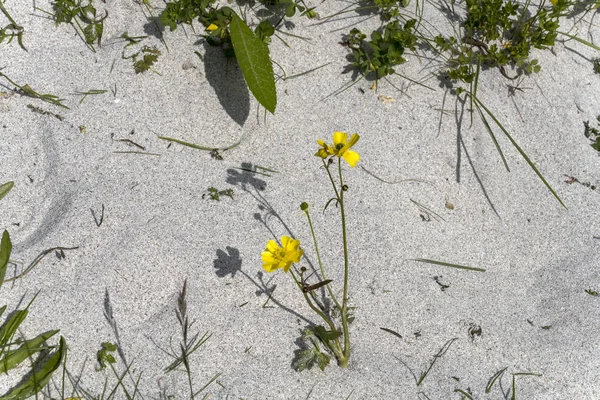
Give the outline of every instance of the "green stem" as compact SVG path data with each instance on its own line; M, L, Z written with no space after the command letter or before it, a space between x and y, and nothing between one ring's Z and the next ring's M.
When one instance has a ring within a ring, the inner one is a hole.
M307 207L305 212L308 219L309 225L313 239L316 253L321 273L323 280L327 280L325 273L322 263L316 237L313 226L311 218ZM330 296L334 302L337 308L341 310L341 307L328 283L326 287Z
M290 272L297 285L302 292L304 296L306 301L311 309L321 317L329 327L332 332L337 330L335 326L331 320L317 307L313 304L308 295L308 294L302 291L302 284L297 278L291 269ZM342 360L345 357L338 339L336 339L334 345L335 343L335 348L331 347L326 343L323 343L332 349L331 350L335 353L338 360ZM346 365L347 367L347 360Z
M343 360L339 360L342 367L347 367L348 361L350 354L350 340L349 336L347 312L348 310L348 288L349 268L348 255L347 238L344 203L344 186L341 165L341 156L338 159L338 167L341 191L340 189L338 200L339 199L341 213L342 225L344 256L344 280L343 299L343 303L341 311L343 332L344 334L344 349L343 353L344 357Z
M331 329L335 332L336 328L332 321L320 310L314 305L308 296L307 293L302 292L308 304L312 310L316 313L328 324ZM300 290L302 291L302 285L295 275L291 269L290 271L292 276Z
M329 169L329 166L325 160L323 159L322 161L330 179L330 181L334 189L336 197L338 201L340 200L340 196L338 192L337 187Z

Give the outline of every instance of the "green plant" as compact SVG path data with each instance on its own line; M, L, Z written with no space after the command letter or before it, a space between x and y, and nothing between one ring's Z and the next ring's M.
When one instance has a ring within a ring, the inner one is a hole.
M27 84L23 85L20 85L15 82L6 75L0 71L0 76L7 80L13 85L23 94L30 97L34 98L38 98L45 101L64 108L70 109L62 103L63 99L61 99L54 95L50 94L41 94L37 92L33 89Z
M410 19L401 27L398 20L391 21L384 27L383 32L375 31L371 32L371 40L366 41L366 35L356 28L352 29L348 35L347 40L347 45L352 51L353 60L352 65L360 71L365 76L374 75L374 79L377 80L395 73L394 67L403 63L406 61L403 56L405 49L415 50L417 43L417 37L415 36L414 29L417 22L415 19Z
M289 272L308 305L323 321L325 325L316 325L305 329L302 336L309 349L301 350L293 366L300 371L310 367L316 362L322 370L329 364L330 355L335 356L340 367L347 369L351 352L349 326L354 318L351 312L353 308L349 306L349 266L347 232L344 195L348 188L343 179L342 168L342 158L353 168L360 159L360 155L351 149L359 139L359 135L354 134L349 138L346 132L333 132L333 144L328 144L321 140L316 141L321 147L315 155L321 158L335 194L325 205L324 210L334 201L340 212L343 242L344 268L343 292L341 302L336 296L330 285L333 280L327 279L307 203L303 202L300 207L307 217L320 269L308 275L308 268L302 267L295 272L291 267L294 263L299 263L304 251L300 247L300 241L286 236L281 237L280 244L273 240L268 241L266 248L262 253L263 269L270 273L282 268L285 273ZM336 309L330 310L320 302L314 292L321 288L325 288ZM338 182L336 182L330 169L337 159ZM321 279L312 284L307 281L315 273L321 275ZM336 323L336 312L341 320L341 329Z
M269 53L268 44L275 31L275 27L266 19L260 22L253 33L242 18L229 7L214 8L215 0L178 0L167 4L160 17L161 23L172 31L176 29L178 24L184 23L190 25L197 19L206 29L205 38L210 45L223 47L226 57L236 59L249 89L260 104L269 112L274 113L277 102L273 68ZM304 11L307 16L314 16L314 11L291 1L274 3L285 8L286 16L293 16L297 10Z
M0 44L7 38L9 43L16 37L19 45L23 50L27 50L23 44L23 34L24 30L23 27L18 24L17 23L8 12L3 3L3 0L0 0L0 10L6 17L10 23L3 28L0 28Z
M134 70L136 74L144 72L151 70L158 74L158 72L152 69L153 66L157 61L162 52L155 47L143 46L140 50L128 56L123 53L122 58L125 59L132 59L133 63ZM130 42L126 47L136 42ZM131 40L135 38L127 37L127 39ZM141 56L141 58L137 58Z
M595 127L590 126L589 120L584 122L584 135L593 142L589 145L597 151L600 152L600 115L598 115L596 119L597 121L597 126Z
M23 310L16 310L8 316L0 327L0 374L7 374L12 370L18 367L26 360L30 360L30 367L22 380L5 394L0 396L1 400L11 400L24 399L34 395L44 388L49 381L53 373L60 365L66 352L66 346L64 338L60 338L58 346L50 346L46 342L60 331L53 330L42 333L32 339L26 339L15 334L28 315L30 307L36 296L28 304ZM12 245L8 231L4 230L0 243L0 289L4 281L12 249ZM0 186L0 199L6 195L13 185L11 181ZM6 310L7 306L0 307L0 317Z
M220 201L220 196L227 196L231 198L232 200L234 194L233 189L229 188L230 189L219 190L213 187L209 187L207 190L207 193L202 194L202 198L204 199L206 195L208 195L210 200Z
M516 400L516 378L522 376L534 376L539 377L543 375L537 373L523 372L519 372L511 373L511 386L505 390L502 384L502 378L509 367L505 367L494 374L489 380L486 386L485 391L486 395L490 393L495 385L501 389L503 399ZM455 389L455 393L458 393L462 395L461 400L475 400L470 390L471 389L462 390L464 389Z
M63 23L71 24L74 28L81 36L88 47L95 53L94 42L100 46L104 27L103 22L109 16L106 10L104 16L100 17L97 16L97 11L93 4L92 0L88 0L87 5L82 5L82 0L56 0L53 4L54 13L45 12L52 15L57 26Z
M108 367L116 383L109 384L109 376L105 377L104 383L101 393L95 393L85 388L82 384L82 376L74 377L67 367L66 356L63 362L63 374L61 382L54 385L60 394L58 398L77 400L89 399L102 400L112 400L121 398L133 400L139 397L144 398L140 386L141 373L137 374L132 368L134 362L126 363L124 353L117 343L107 342L100 343L100 348L96 353L97 364L95 370L99 373L105 371ZM190 322L187 309L187 281L185 281L183 287L178 296L176 314L182 333L182 339L174 349L172 337L169 341L169 349L160 349L174 360L162 370L165 374L175 371L181 371L183 366L188 379L189 393L188 398L192 400L204 392L222 373L217 373L211 378L199 389L194 388L193 379L194 375L190 362L190 357L202 347L212 335L207 332L192 334L190 329L194 322ZM116 326L110 304L105 311L107 317L114 330ZM166 388L161 388L160 398L170 399L175 397L166 394ZM49 388L45 394L47 398L55 398ZM119 365L119 357L125 364L124 368ZM206 394L201 399L207 399L210 394ZM66 398L66 393L71 393L70 397Z

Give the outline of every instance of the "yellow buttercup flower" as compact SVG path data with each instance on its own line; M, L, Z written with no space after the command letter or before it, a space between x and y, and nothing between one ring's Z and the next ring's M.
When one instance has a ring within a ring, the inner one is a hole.
M282 246L280 247L275 240L269 240L264 251L262 253L263 268L268 272L273 272L278 269L281 268L287 273L293 263L299 262L303 254L303 250L299 249L300 241L291 238L287 236L283 236L281 239Z
M206 28L206 32L207 31L211 32L217 30L218 28L218 26L212 23Z
M329 145L322 140L317 140L317 142L321 147L314 155L324 159L330 156L334 155L338 157L342 157L351 167L355 167L357 162L360 161L360 155L356 152L349 149L359 140L360 136L354 132L348 141L348 134L345 132L333 132L333 145Z

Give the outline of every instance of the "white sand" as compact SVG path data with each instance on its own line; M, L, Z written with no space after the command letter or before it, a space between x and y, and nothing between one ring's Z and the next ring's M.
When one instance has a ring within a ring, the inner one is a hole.
M147 21L141 8L131 0L107 0L108 11L102 48L93 54L67 24L57 28L28 2L5 2L13 17L25 27L25 52L15 43L0 45L2 71L18 83L64 98L69 111L20 95L1 99L0 182L15 181L14 190L0 202L0 228L9 230L14 246L12 257L27 266L39 253L54 246L79 246L60 261L52 252L21 280L3 285L1 303L13 308L23 296L24 305L40 290L22 330L29 335L58 328L69 344L69 369L82 377L81 384L98 392L108 372L95 372L93 366L101 342L117 340L103 313L108 292L124 354L138 375L143 398L159 398L159 385L178 398L190 397L184 372L162 373L172 360L159 349L168 349L171 335L177 350L180 332L174 312L179 289L188 280L188 313L195 322L191 330L213 334L191 360L197 390L216 373L223 373L207 390L214 399L344 399L352 392L351 399L460 399L454 389L471 389L475 399L501 399L500 388L484 394L489 377L507 366L503 389L510 387L510 372L536 372L543 376L517 379L518 399L600 399L600 299L584 292L600 285L600 193L582 185L566 183L567 175L600 186L600 157L583 134L583 122L600 114L600 79L586 59L600 56L577 42L557 43L553 50L538 53L542 72L525 79L513 98L507 96L507 81L493 69L482 75L478 93L562 198L568 209L563 209L499 130L497 135L512 171L507 173L488 133L476 115L471 128L466 110L459 135L453 114L439 115L445 93L432 78L435 93L414 85L403 94L383 80L376 94L365 80L340 95L320 100L351 80L351 74L343 74L348 50L337 43L361 17L322 24L296 17L294 34L312 37L311 45L288 37L291 49L275 38L270 55L291 75L331 62L317 72L278 83L277 113L266 117L248 91L236 63L226 64L220 50L195 44L199 38L188 28L166 33L169 53L154 35L142 42L164 51L153 72L135 75L130 60L122 60L120 34L143 35ZM260 254L268 240L290 233L300 239L310 262L317 264L310 232L299 206L303 200L311 204L322 254L337 291L341 291L342 265L339 218L335 207L319 212L332 193L318 157L316 139L330 140L335 129L362 135L355 148L363 157L357 169L345 168L351 272L351 299L357 318L351 328L352 356L348 371L334 366L297 373L291 366L300 330L316 320L288 275L262 273ZM205 152L162 141L159 134L206 146L225 146L242 141L219 162ZM458 338L418 388L407 366L418 376L448 339ZM416 79L437 67L412 58L397 70ZM487 269L483 274L410 261L416 258L428 258ZM208 187L235 190L234 198L211 201L201 197ZM252 175L239 169L245 162L279 171L271 176ZM140 150L116 139L128 139L161 156L114 153ZM340 10L346 3L318 3L321 16ZM27 103L64 116L64 121L31 112ZM75 91L108 90L104 95L88 96L81 105ZM267 298L260 288L278 286L267 308L262 308ZM0 389L7 390L16 374L0 377ZM378 25L375 17L359 26L366 32ZM455 97L447 94L444 108L454 111ZM90 208L98 217L105 206L103 225L96 226ZM471 326L481 326L481 336L469 337ZM360 166L386 180L402 183L383 184ZM377 95L391 96L395 101L383 105ZM378 328L389 328L404 336L399 339ZM390 82L406 87L404 79L395 76ZM38 7L51 9L47 1L37 1ZM3 92L14 87L2 79ZM204 65L193 51L206 55ZM427 216L415 203L431 209ZM443 291L433 278L450 287Z

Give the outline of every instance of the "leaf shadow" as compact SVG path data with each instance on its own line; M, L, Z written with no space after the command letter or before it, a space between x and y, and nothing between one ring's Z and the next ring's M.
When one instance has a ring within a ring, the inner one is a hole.
M208 82L214 90L221 105L226 112L238 125L243 126L249 115L250 107L250 98L248 88L241 71L236 61L225 57L222 48L212 46L205 42L203 42L205 49L204 59L205 75Z

